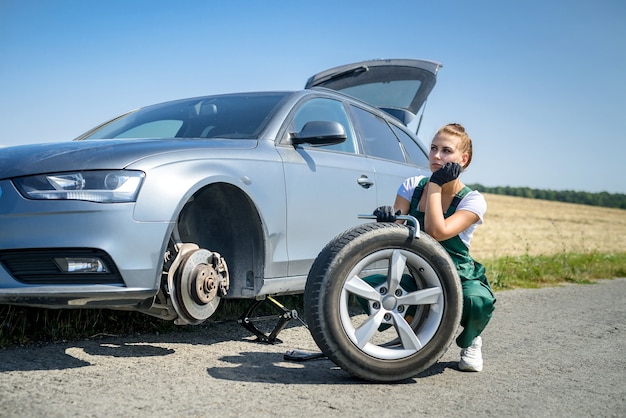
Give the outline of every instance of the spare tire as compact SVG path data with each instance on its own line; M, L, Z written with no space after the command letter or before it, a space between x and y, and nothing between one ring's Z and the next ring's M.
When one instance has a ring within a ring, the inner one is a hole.
M325 355L344 370L362 379L380 382L399 381L413 377L436 363L447 350L455 337L462 313L462 291L457 271L448 253L436 240L423 233L414 238L410 227L393 223L366 223L348 230L328 243L318 256L309 272L304 293L304 312L312 337Z

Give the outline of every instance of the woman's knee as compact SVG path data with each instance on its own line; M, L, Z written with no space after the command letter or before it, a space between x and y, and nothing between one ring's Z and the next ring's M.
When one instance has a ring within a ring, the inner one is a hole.
M488 289L482 285L463 286L463 310L461 323L464 324L472 323L476 326L480 328L484 327L489 321L495 308L495 298L489 289Z

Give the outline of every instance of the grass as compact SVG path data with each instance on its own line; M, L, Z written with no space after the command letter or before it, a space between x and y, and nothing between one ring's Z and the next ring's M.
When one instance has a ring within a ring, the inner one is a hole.
M165 333L184 328L176 325L171 321L166 321L137 312L129 311L116 311L105 309L51 309L6 305L0 305L0 348L17 345L87 339L105 336L138 335L148 333ZM215 313L208 321L219 321L230 320L235 321L253 301L247 300L223 300ZM287 309L302 309L302 295L298 296L286 296L277 298ZM263 305L254 315L277 315L283 312Z
M61 310L5 305L0 305L0 347L5 347L13 345L91 338L103 335L127 335L135 333L165 332L176 329L173 322L152 318L136 312L116 311L97 309L73 309Z
M535 288L558 285L564 283L589 283L599 279L619 277L626 277L626 253L606 254L594 252L585 254L565 253L548 256L532 256L528 255L516 256L507 256L490 260L484 263L487 270L490 283L495 291L517 288Z
M472 242L471 253L479 261L511 256L543 256L570 253L586 254L591 253L609 254L626 252L626 210L600 207L489 194L485 194L488 206L483 225L476 229Z
M559 285L565 283L589 283L595 280L626 276L626 211L622 210L487 194L488 209L484 225L478 228L472 242L472 255L485 265L490 282L495 291L518 288L534 288ZM179 328L171 322L134 312L103 310L56 310L0 305L0 347L23 344L92 338L103 335L125 335L149 333L166 333ZM251 301L224 300L209 321L230 320L235 321ZM302 309L302 296L277 297L289 309Z

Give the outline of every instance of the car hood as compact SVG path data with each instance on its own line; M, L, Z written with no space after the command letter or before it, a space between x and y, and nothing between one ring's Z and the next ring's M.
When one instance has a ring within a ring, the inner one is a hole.
M121 169L144 158L156 155L181 151L231 149L253 149L256 145L258 140L206 139L199 139L181 140L177 139L165 140L135 139L127 140L101 140L79 141L26 145L0 148L0 179L29 175L77 170L110 169Z
M375 107L386 109L400 109L416 115L423 105L436 82L436 76L442 65L433 61L406 59L388 59L384 60L372 60L339 66L319 73L310 77L304 88L323 87L338 91L355 97Z

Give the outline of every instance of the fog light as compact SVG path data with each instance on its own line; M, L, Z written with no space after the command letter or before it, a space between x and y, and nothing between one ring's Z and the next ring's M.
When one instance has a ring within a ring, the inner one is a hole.
M69 273L107 273L108 270L105 264L101 259L93 257L88 258L86 257L77 258L73 257L67 257L63 258L55 258L54 260L61 271Z

